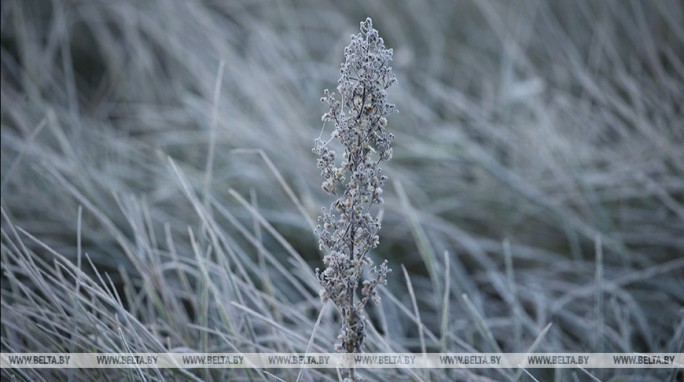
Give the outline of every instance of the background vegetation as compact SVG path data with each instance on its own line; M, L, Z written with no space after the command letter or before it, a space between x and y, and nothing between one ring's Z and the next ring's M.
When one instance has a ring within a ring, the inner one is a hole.
M683 352L684 346L684 8L680 1L434 1L430 2L354 1L146 1L8 0L1 6L2 246L2 352L275 352L332 351L338 327L333 307L321 304L313 269L322 266L311 222L327 202L311 148L321 129L322 89L335 87L344 48L367 15L395 53L394 70L399 81L389 94L401 113L388 121L396 138L393 161L383 167L388 176L380 246L370 256L393 267L379 307L369 309L368 352L526 352ZM323 370L2 370L3 379L36 380L336 380L336 373ZM369 380L568 380L645 381L682 380L681 370L422 370L376 369L361 372Z

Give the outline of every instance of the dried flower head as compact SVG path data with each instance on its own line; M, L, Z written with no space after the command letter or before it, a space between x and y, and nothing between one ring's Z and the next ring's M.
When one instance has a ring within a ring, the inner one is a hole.
M360 33L352 36L351 44L345 48L345 57L337 87L339 97L326 90L322 99L329 109L322 117L323 121L334 123L334 129L329 140L316 139L314 151L319 157L317 164L323 178L322 189L335 198L328 210L324 208L316 230L320 249L328 254L324 257L325 271L315 270L323 289L320 294L323 300L331 299L338 309L343 321L339 336L338 348L349 353L363 352L365 332L363 310L368 301L379 303L376 287L386 283L386 275L390 271L385 260L380 266L375 266L367 254L379 245L380 220L374 213L377 206L383 203L383 188L387 177L381 174L380 163L391 159L393 135L386 131L388 116L396 111L395 106L387 101L387 89L396 82L390 63L392 59L392 49L385 48L384 42L372 25L371 19L367 18L360 26ZM336 152L328 146L335 139L343 146L342 159L338 161ZM371 279L361 281L367 269Z

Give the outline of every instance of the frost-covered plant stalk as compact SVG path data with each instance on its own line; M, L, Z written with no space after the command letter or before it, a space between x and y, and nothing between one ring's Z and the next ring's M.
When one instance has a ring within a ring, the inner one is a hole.
M316 139L314 152L319 155L318 166L324 179L322 189L335 197L329 209L323 209L316 232L319 237L319 248L325 252L324 263L327 267L322 273L317 269L317 275L322 285L321 296L324 301L331 299L334 303L343 319L337 345L338 350L354 353L362 352L364 348L365 331L363 310L368 301L379 303L376 287L386 283L386 276L389 271L386 260L379 266L374 266L368 253L379 245L380 220L377 215L377 206L383 203L382 194L386 176L381 174L380 163L391 159L393 135L386 132L387 116L396 111L395 106L387 102L387 90L396 80L391 67L392 49L386 49L383 40L373 27L371 19L367 18L360 26L360 33L352 36L351 44L345 48L345 61L342 66L337 88L339 97L325 90L322 100L330 109L322 116L323 122L334 122L334 129L329 140ZM343 146L342 158L338 165L336 153L330 146L335 139Z

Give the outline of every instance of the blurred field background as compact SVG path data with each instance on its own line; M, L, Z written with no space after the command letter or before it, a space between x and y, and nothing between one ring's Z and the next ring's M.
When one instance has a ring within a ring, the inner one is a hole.
M1 7L2 241L2 352L277 352L332 351L338 328L333 307L321 304L313 269L323 266L312 229L321 207L329 205L311 150L321 130L322 91L335 88L344 48L362 20L370 15L388 47L394 48L394 70L399 82L389 93L400 112L388 121L395 136L394 159L383 167L388 176L380 247L371 255L377 263L386 258L393 271L379 307L369 309L367 352L683 352L684 344L684 7L681 1L281 1L6 1ZM367 380L682 381L682 370L543 370L411 370L377 369L361 372ZM7 380L338 380L334 370L1 370Z

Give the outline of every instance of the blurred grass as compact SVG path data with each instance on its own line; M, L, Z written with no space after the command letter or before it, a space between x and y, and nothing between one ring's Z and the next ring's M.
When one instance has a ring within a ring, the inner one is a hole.
M337 331L332 310L322 313L312 268L322 265L310 224L325 201L311 148L321 129L321 90L334 87L344 47L362 19L369 15L395 54L394 68L400 83L389 95L401 112L388 122L396 137L395 158L383 169L398 187L387 187L381 244L373 258L387 258L394 269L379 308L369 311L375 330L368 341L370 351L484 351L495 345L506 351L592 351L682 352L684 269L684 9L680 1L478 2L250 2L10 0L1 5L2 243L2 351L305 351L330 351ZM503 375L494 370L463 371L431 370L432 380L477 378L512 379L589 378L581 372L537 370ZM137 379L123 371L3 370L3 376L27 379ZM149 379L275 379L260 371L141 371ZM682 374L656 370L605 370L600 379L675 380ZM424 374L385 369L366 371L369 379L423 379ZM303 380L336 379L325 371L305 370ZM411 294L399 269L404 265L410 277ZM278 372L277 377L294 381L298 373Z

